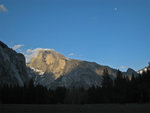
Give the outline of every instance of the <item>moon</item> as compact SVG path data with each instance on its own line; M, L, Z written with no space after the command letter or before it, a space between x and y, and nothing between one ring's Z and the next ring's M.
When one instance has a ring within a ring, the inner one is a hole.
M115 11L118 11L118 8L114 8Z

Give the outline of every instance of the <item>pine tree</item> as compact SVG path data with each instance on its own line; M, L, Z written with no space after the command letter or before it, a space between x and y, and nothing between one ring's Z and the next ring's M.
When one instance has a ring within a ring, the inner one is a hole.
M113 81L110 77L107 69L104 69L103 74L102 88L112 88L113 86Z
M113 80L111 79L107 69L104 69L103 75L102 88L102 93L104 100L102 100L106 103L110 103L112 101L113 93Z

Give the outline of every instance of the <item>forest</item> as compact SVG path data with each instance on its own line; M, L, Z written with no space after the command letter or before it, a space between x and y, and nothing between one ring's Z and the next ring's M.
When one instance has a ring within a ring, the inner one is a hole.
M118 70L117 73L116 78L113 80L111 79L107 69L105 69L103 73L103 77L102 86L100 87L93 86L88 89L78 88L66 89L68 88L62 87L58 87L54 90L55 89L47 89L47 88L40 85L34 86L33 81L34 80L30 80L29 84L22 87L16 86L14 87L6 85L4 86L0 86L0 103L3 104L87 104L116 103L124 104L127 103L149 103L150 101L150 71L145 72L135 77L133 74L131 78L123 76L122 72Z

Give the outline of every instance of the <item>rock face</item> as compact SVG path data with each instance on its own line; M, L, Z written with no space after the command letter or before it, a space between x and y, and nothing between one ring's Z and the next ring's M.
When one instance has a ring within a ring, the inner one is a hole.
M36 69L36 71L38 71L42 73L43 71L43 73L47 73L48 74L52 73L56 76L53 76L55 79L62 75L63 75L64 69L66 65L66 60L68 59L64 58L66 57L60 54L55 51L51 50L40 50L37 56L33 58L29 64L27 65L30 67Z
M27 73L26 62L25 64L25 59L24 55L20 54L22 53L17 53L2 42L0 40L0 85L4 85L5 84L14 86L15 85L23 86L23 85L29 81L29 77Z
M102 76L104 68L105 69L107 69L111 77L114 78L116 77L117 70L115 69L113 69L107 66L103 66L98 64L94 62L90 62L78 60L68 59L64 56L63 55L52 50L40 50L38 54L34 57L28 65L29 68L30 66L30 72L28 72L32 75L37 75L35 76L34 76L34 80L35 84L40 84L45 86L49 88L55 88L59 86L64 86L68 88L76 87L80 87L87 88L92 86L93 85L97 86L101 86ZM131 71L127 72L122 73L126 76L132 75Z

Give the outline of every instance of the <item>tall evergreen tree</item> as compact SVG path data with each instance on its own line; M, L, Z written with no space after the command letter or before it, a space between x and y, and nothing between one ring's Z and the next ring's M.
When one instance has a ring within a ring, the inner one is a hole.
M111 79L107 69L104 69L103 74L102 78L103 76L102 87L103 88L112 88L113 86L113 80Z
M104 69L103 74L102 88L102 92L105 104L106 103L110 103L112 101L113 91L113 80L111 79L107 69Z

